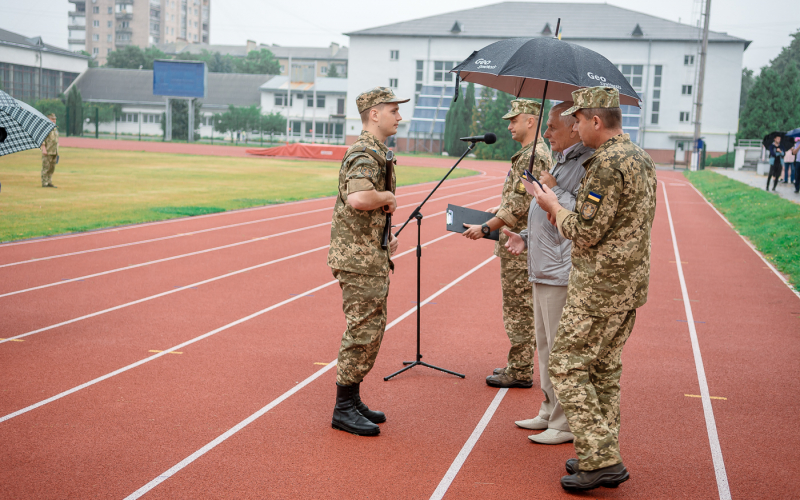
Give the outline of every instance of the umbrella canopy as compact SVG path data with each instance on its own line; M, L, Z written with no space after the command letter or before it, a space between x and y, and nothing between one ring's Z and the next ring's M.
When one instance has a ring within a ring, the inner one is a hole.
M800 128L796 128L785 133L785 136L789 137L796 138L800 137Z
M30 149L39 148L49 133L55 128L55 124L34 108L13 98L4 92L0 90L0 156Z
M639 106L640 97L613 63L598 53L578 45L548 37L535 38L515 38L498 41L474 52L451 71L459 74L462 80L490 87L518 97L542 98L547 81L547 98L563 101L572 99L571 93L581 88L597 86L616 87L619 91L621 104Z
M772 132L764 137L762 141L763 146L768 149L773 143L775 137L781 137L780 147L784 152L793 147L795 142L793 137L784 132Z

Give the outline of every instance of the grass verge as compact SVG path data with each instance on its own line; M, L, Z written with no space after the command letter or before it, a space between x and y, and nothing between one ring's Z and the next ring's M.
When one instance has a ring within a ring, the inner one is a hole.
M340 165L336 162L285 159L220 157L71 148L60 148L60 159L52 181L59 189L40 188L41 155L38 149L0 157L0 242L136 223L154 221L336 195ZM410 167L399 165L395 172L400 186L438 180L447 170L440 168ZM458 168L450 178L467 177L478 172Z
M800 205L760 189L754 188L711 171L684 172L684 174L703 194L734 226L738 232L749 239L756 247L778 270L786 275L795 288L800 289Z

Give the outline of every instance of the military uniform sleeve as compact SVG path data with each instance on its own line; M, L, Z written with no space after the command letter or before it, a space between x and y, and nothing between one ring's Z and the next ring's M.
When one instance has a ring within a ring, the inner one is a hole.
M46 154L51 156L57 154L57 143L55 139L55 134L52 130L45 139L44 144L46 150Z
M368 156L358 156L350 162L349 166L345 175L346 191L348 195L355 192L374 190L378 184L381 173L380 167L376 160Z
M504 222L507 227L514 227L521 217L527 217L528 209L533 196L527 193L519 177L513 172L509 181L513 183L513 187L508 194L504 196L496 216Z
M579 198L576 203L576 213L563 208L557 212L557 225L560 233L566 238L572 240L573 245L584 248L588 248L597 244L608 231L615 218L618 205L623 188L623 176L617 169L599 167L586 181L585 187L580 191Z

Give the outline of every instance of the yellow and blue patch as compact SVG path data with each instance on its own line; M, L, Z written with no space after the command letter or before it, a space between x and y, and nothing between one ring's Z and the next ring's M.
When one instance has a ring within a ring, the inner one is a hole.
M603 196L598 194L591 191L590 191L588 195L587 194L587 199L596 203L599 203L603 197Z

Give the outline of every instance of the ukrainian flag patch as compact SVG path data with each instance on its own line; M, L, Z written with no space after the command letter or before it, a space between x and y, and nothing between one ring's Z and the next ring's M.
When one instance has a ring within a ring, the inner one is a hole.
M599 203L603 197L603 196L596 193L590 191L588 195L587 194L587 199L596 203Z

